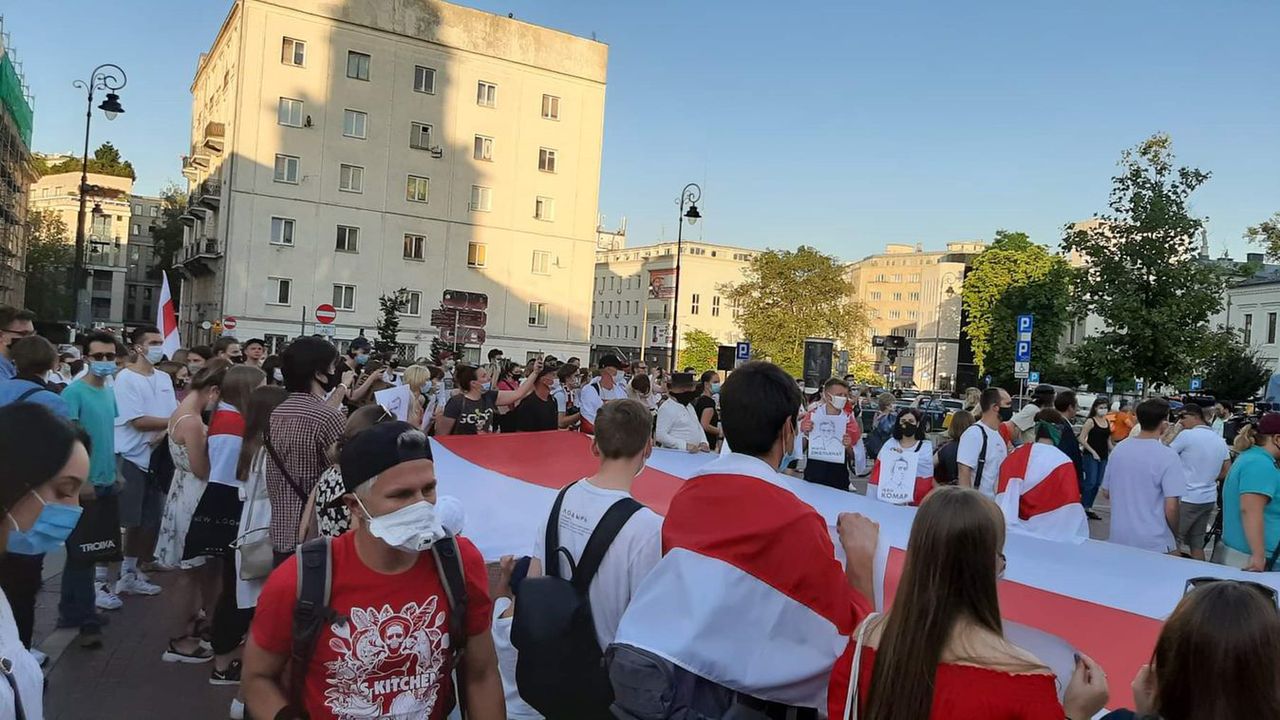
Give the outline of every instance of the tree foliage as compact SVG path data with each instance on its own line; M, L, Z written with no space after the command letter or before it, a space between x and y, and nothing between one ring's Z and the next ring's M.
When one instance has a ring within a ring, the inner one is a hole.
M690 329L683 332L683 342L678 355L677 364L678 368L694 367L698 373L716 368L718 357L718 343L714 337L705 331L697 329Z
M1244 239L1263 247L1267 257L1273 260L1280 260L1280 212L1276 212L1272 217L1246 229L1244 233Z
M1058 341L1069 319L1070 287L1070 268L1062 257L1052 254L1045 247L1032 243L1025 233L1001 230L996 233L993 244L974 260L972 268L965 276L962 301L968 317L967 330L981 374L992 374L997 385L1012 384L1016 336L1016 316L1020 314L1034 315L1033 364L1048 380L1047 368L1055 359Z
M810 247L802 246L795 250L767 250L756 255L745 271L746 279L742 282L721 288L731 303L739 309L738 326L750 342L755 356L769 359L793 375L801 375L803 361L803 342L806 337L825 337L835 340L837 346L855 351L864 341L866 318L861 305L853 298L851 285L839 260Z
M129 161L123 159L118 149L111 142L106 142L97 148L89 159L88 164L88 172L121 177L126 177L136 181L136 174L133 167ZM41 159L35 163L37 171L42 175L72 172L80 172L82 168L82 160L78 158L69 158L50 166Z
M1203 347L1204 352L1199 367L1203 374L1204 387L1213 393L1215 398L1236 403L1253 397L1267 382L1271 374L1268 364L1260 359L1256 351L1246 345L1235 331L1227 329L1209 333Z
M28 215L26 268L27 272L25 305L37 314L41 320L69 320L72 316L72 294L68 279L70 269L74 262L74 248L73 239L67 226L59 214L50 210L31 210Z
M176 184L171 184L162 190L161 195L163 202L159 222L153 226L152 235L157 269L167 270L173 267L176 258L182 247L184 239L184 226L180 218L189 204L189 194Z
M408 299L408 291L404 287L391 293L384 294L379 297L380 315L376 323L376 331L378 336L374 343L375 351L382 353L399 353L398 333L400 326L400 314L404 312L407 307Z
M1224 280L1216 266L1197 257L1203 220L1189 215L1188 197L1210 177L1208 173L1193 168L1175 167L1170 136L1158 133L1121 155L1120 173L1113 178L1109 212L1096 223L1066 226L1063 248L1081 253L1089 263L1074 274L1078 313L1094 312L1105 321L1107 329L1100 338L1110 352L1112 375L1145 377L1152 384L1169 380L1186 371L1208 330L1208 318L1220 308Z

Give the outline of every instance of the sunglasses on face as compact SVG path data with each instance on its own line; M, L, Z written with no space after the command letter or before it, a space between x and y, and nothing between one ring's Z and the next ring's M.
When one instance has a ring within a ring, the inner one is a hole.
M1185 595L1200 587L1226 582L1238 583L1260 594L1280 610L1280 593L1275 588L1256 582L1235 580L1204 576L1187 579L1184 595Z

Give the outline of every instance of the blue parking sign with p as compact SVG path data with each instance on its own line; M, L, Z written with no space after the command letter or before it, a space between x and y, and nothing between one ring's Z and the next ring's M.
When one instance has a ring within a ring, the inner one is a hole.
M1202 380L1199 378L1192 378L1190 381L1190 391L1200 391L1202 388Z
M1015 355L1015 362L1029 362L1031 354L1031 343L1028 341L1022 340L1016 342Z
M735 358L738 360L749 360L750 358L751 347L749 342L737 342L735 350Z
M1034 323L1033 315L1028 314L1018 315L1016 320L1017 328L1017 332L1021 333L1026 332L1032 332Z
M1028 382L1031 384L1036 384L1040 382L1040 373L1037 371L1029 371Z

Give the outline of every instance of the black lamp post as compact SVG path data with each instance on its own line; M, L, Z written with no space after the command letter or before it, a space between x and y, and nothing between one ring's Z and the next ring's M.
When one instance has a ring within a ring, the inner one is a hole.
M682 255L682 230L685 219L693 226L701 216L696 204L701 199L701 187L695 183L689 183L683 190L678 201L679 207L679 213L677 225L677 251L675 265L675 276L674 295L673 299L670 361L670 372L676 372L678 333L678 311L680 280L680 271Z
M77 80L73 82L73 86L85 90L87 95L85 136L82 160L82 175L79 187L79 204L75 244L75 254L71 278L74 308L73 313L76 326L87 325L88 314L82 304L85 281L84 264L86 232L86 206L89 187L87 181L87 168L91 123L95 90L107 90L105 99L98 106L108 120L112 120L124 111L115 92L127 84L127 76L119 66L112 64L101 64L92 71L88 82Z

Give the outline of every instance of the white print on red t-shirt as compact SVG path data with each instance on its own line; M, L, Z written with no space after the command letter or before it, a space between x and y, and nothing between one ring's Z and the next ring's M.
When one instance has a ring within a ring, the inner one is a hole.
M385 604L380 610L351 608L349 622L330 627L336 637L330 639L329 646L339 656L326 664L326 679L330 686L325 692L325 702L333 714L342 720L373 718L428 718L437 701L449 643L446 624L446 613L440 608L440 596L433 596L420 606L415 602L408 602L398 613Z

